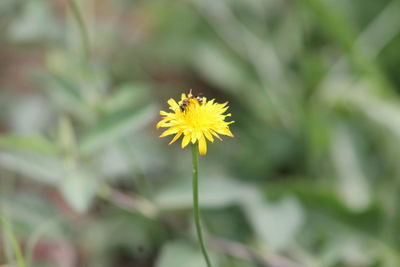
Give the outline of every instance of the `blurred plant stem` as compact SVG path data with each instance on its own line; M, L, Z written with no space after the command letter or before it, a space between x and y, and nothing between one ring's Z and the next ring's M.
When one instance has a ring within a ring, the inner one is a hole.
M79 29L81 35L83 51L84 51L84 55L86 60L89 60L90 56L90 48L88 31L85 24L83 17L78 4L76 0L69 0L72 9L73 15L78 23Z
M243 244L229 240L213 237L209 237L210 246L214 249L220 252L235 258L259 264L261 266L284 267L298 267L303 266L285 257L268 250L268 254L264 251L261 252ZM161 210L147 200L136 195L129 194L129 195L114 189L104 184L103 189L98 192L98 196L125 211L136 214L138 213L147 218L153 220L159 219L161 220L175 231L181 231L180 225L176 225L172 222L167 220L163 220L164 217ZM186 238L192 238L190 235Z
M204 242L202 234L202 231L200 221L199 201L198 192L198 153L199 155L198 149L198 145L197 143L195 144L191 144L192 153L193 171L193 208L196 230L201 249L208 267L212 267Z
M12 227L8 222L4 216L0 215L0 224L4 230L5 234L7 238L11 243L12 249L16 259L17 265L15 266L22 267L26 267L26 265L22 254L21 249L15 236ZM15 265L11 265L9 266L13 266Z
M317 265L302 265L291 260L274 253L270 250L261 252L262 253L258 252L251 248L240 243L235 241L218 238L213 238L215 239L210 239L210 244L214 249L222 252L228 255L244 260L258 264L257 266L274 267L298 267L305 266L314 267Z
M118 207L129 212L141 213L144 217L155 220L159 214L159 211L156 206L145 198L143 198L137 195L133 196L127 195L112 188L107 185L103 185L101 190L98 192L98 196L103 199L109 201Z

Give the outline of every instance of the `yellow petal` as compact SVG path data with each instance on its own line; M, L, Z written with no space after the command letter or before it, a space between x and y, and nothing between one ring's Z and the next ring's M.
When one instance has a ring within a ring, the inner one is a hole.
M182 134L182 132L178 132L174 137L169 144L170 145L176 141Z
M207 146L206 141L203 135L202 135L200 139L198 141L199 147L199 151L200 155L205 155L207 152Z
M205 136L210 142L214 142L214 139L208 130L204 130L203 132Z
M179 130L180 129L174 128L170 128L168 129L162 133L159 137L163 137L177 133Z
M175 110L179 108L179 106L174 99L170 98L167 102L170 106L172 109L173 110Z
M191 135L191 140L192 144L196 144L195 143L197 140L197 134L194 132L192 132Z
M157 129L163 126L163 124L167 121L164 120L162 120L158 122L156 126Z
M157 129L161 127L169 127L170 125L169 121L171 120L169 119L162 119L162 120L158 122L156 126L157 128Z
M181 145L184 149L190 142L194 144L198 142L199 151L203 156L207 151L207 141L213 142L215 138L222 140L220 135L225 135L234 137L229 128L229 125L234 122L224 121L232 115L230 113L224 114L229 108L228 103L218 103L213 99L209 100L202 96L202 101L198 101L193 97L191 89L189 94L182 94L178 102L172 98L168 100L170 112L160 111L161 119L157 124L157 128L163 127L168 129L160 135L163 137L169 135L174 135L170 143L171 144L177 141L183 135L183 139ZM186 98L185 105L186 107L184 112L181 111L180 104L182 104Z
M196 131L196 139L199 140L202 136L203 134L201 130L197 130L199 131Z
M221 108L218 112L222 114L223 113L225 113L228 109L228 107L224 107L226 108Z
M228 136L233 137L233 135L229 129L230 128L222 128L218 130L218 133L223 134Z
M191 138L190 139L190 135L184 135L182 142L182 148L186 147L189 143Z
M211 134L218 138L221 142L222 140L222 139L215 131L211 130L210 129Z

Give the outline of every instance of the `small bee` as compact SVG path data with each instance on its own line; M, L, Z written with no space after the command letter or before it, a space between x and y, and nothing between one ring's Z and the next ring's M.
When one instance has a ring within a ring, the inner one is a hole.
M181 104L179 106L182 112L184 112L186 108L189 104L191 99L196 99L199 103L200 104L202 105L203 103L203 99L199 96L191 96L183 100Z
M203 104L203 100L200 96L196 96L196 98L195 98L199 103L201 106Z

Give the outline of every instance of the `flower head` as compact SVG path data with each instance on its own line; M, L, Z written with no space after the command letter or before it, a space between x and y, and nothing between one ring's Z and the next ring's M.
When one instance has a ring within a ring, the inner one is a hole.
M184 94L181 95L181 99L178 103L172 98L168 100L169 108L172 112L159 111L162 116L161 121L157 123L157 128L163 127L168 129L161 134L160 137L164 137L170 135L175 135L169 144L173 143L183 135L182 144L182 148L186 147L190 142L193 144L198 143L200 155L205 155L207 151L206 139L213 143L215 137L221 140L219 134L225 135L233 137L228 125L235 121L226 122L224 118L231 116L231 113L223 114L228 110L227 102L222 104L216 103L214 99L208 101L205 97L194 97L191 92L188 95Z

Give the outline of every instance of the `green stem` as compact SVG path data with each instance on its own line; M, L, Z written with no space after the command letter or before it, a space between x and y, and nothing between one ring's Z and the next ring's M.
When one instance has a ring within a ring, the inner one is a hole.
M89 37L87 29L85 25L83 17L78 5L77 0L69 0L72 10L74 16L79 26L79 28L82 40L82 45L84 50L84 54L86 58L86 60L89 60L90 56L90 52Z
M210 260L204 243L200 221L199 201L198 190L198 144L197 143L191 145L192 152L193 172L193 207L196 230L198 238L203 255L208 267L212 267L211 261Z
M20 247L16 238L14 234L13 230L6 220L1 216L0 217L0 225L3 226L5 232L8 238L11 243L12 248L17 262L17 266L20 267L26 267L26 266Z

